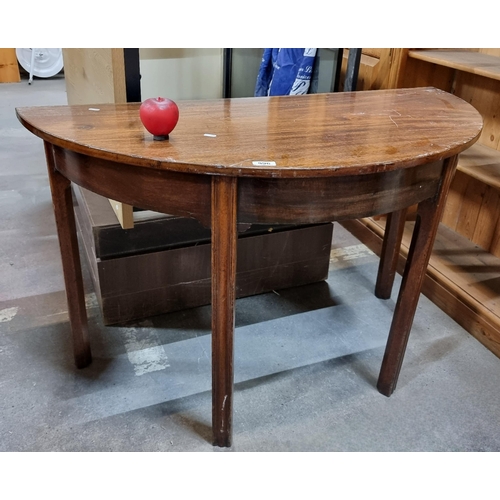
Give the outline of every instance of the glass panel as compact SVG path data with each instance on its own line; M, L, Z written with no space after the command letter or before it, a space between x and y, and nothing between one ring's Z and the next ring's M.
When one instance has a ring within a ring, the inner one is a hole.
M232 53L231 93L231 97L253 97L255 89L258 73L262 58L264 48L233 48Z
M233 48L231 60L231 74L230 97L253 97L257 78L263 54L263 48ZM319 48L317 54L309 93L324 93L336 91L335 81L338 64L337 63L341 49L331 48Z
M320 48L317 53L316 58L310 93L327 93L336 91L335 86L335 80L337 68L337 63L339 55L340 49L334 48Z

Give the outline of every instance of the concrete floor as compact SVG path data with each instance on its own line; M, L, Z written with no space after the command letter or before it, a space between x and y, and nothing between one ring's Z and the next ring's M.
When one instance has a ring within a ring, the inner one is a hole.
M19 125L13 109L18 106L66 104L64 77L0 86L0 451L219 451L211 446L210 337L210 311L209 306L152 318L122 327L104 327L86 268L85 277L94 363L83 371L73 367L65 294L42 143ZM336 223L330 275L327 282L238 300L236 318L234 429L234 451L500 451L500 360L424 297L420 301L397 390L390 399L379 394L375 387L395 300L379 301L373 294L378 258Z

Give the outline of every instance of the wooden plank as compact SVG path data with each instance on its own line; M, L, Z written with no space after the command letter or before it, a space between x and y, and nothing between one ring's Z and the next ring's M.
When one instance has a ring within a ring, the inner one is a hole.
M484 195L478 216L472 239L473 242L486 250L491 252L493 239L500 214L500 192L496 189L487 186Z
M459 161L457 169L478 180L495 188L500 190L500 152L486 146L477 143L470 148L459 155Z
M391 54L391 58L388 78L387 82L387 86L382 88L401 88L405 73L406 73L406 66L408 58L408 53L409 49L405 48L393 48Z
M20 73L15 48L0 48L0 83L15 83L20 82Z
M397 81L401 83L400 87L406 87L410 88L417 87L425 87L430 85L445 91L450 92L454 81L455 70L434 64L430 64L424 61L410 58L409 51L404 68L404 73Z
M491 79L481 76L461 72L457 72L454 88L454 93L475 107L481 113L484 124L482 133L477 144L482 144L498 150L500 143L500 122L497 118L500 114L500 81Z
M458 234L446 228L442 228L439 238L436 242L433 255L433 268L435 269L436 279L440 279L438 275L446 276L471 298L475 297L490 313L500 316L500 260L478 246L466 241ZM408 230L412 230L411 224Z
M427 62L486 77L491 79L500 80L500 58L486 54L472 51L464 50L455 51L451 50L409 50L409 57Z
M357 89L360 90L383 89L397 88L400 79L404 72L403 68L406 61L407 49L389 48L385 48L371 49L363 48L360 64ZM348 54L348 50L344 51L343 71L345 72L346 62Z
M114 103L127 103L127 94L125 70L125 64L124 49L120 48L111 49L111 58L113 78L113 83Z
M380 59L384 50L387 50L383 48L363 48L362 50L362 54L365 55L375 58Z
M479 182L475 179L469 178L463 197L458 220L455 230L456 231L463 236L472 241L473 236L482 203L487 186L483 183Z
M80 104L126 103L125 76L123 49L101 48L64 48L63 53L65 77L68 101L69 105Z
M455 230L459 219L464 193L469 181L469 177L465 174L457 171L451 185L441 222L451 229Z
M492 55L490 56L500 57L500 48L480 48L476 51L483 54Z
M497 219L496 223L494 224L494 228L491 242L489 250L492 254L498 257L500 257L500 219Z
M122 229L131 229L134 227L133 206L109 199L110 204L117 217Z

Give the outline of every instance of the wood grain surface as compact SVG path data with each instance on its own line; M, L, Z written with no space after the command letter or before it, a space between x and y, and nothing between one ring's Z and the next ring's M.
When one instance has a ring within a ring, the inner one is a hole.
M500 59L494 56L468 50L411 50L408 55L413 58L463 71L493 79L500 80Z
M99 105L17 108L17 115L26 128L54 145L95 157L150 168L196 173L237 176L272 177L319 177L366 174L410 167L442 159L460 152L477 141L483 122L479 113L465 101L435 88L424 88L309 95L198 101L179 101L180 119L168 142L155 141L141 124L138 111L139 104L103 104ZM268 162L258 166L253 162Z
M20 71L15 49L13 48L0 48L0 83L15 83L20 82Z

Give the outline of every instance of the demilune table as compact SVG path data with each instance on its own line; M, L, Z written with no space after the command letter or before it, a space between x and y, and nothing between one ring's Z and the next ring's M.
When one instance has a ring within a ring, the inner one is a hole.
M108 198L153 211L196 218L212 231L212 422L214 446L230 446L232 437L233 383L233 350L237 229L252 223L315 223L389 214L374 294L380 298L390 298L407 207L418 204L415 228L377 385L380 392L388 397L395 389L428 261L459 153L471 146L478 138L482 128L482 117L470 104L435 87L312 95L188 101L179 101L180 119L168 141L154 141L139 120L139 104L117 104L16 108L18 118L29 131L43 139L62 259L76 366L82 368L92 362L72 198L71 181Z

